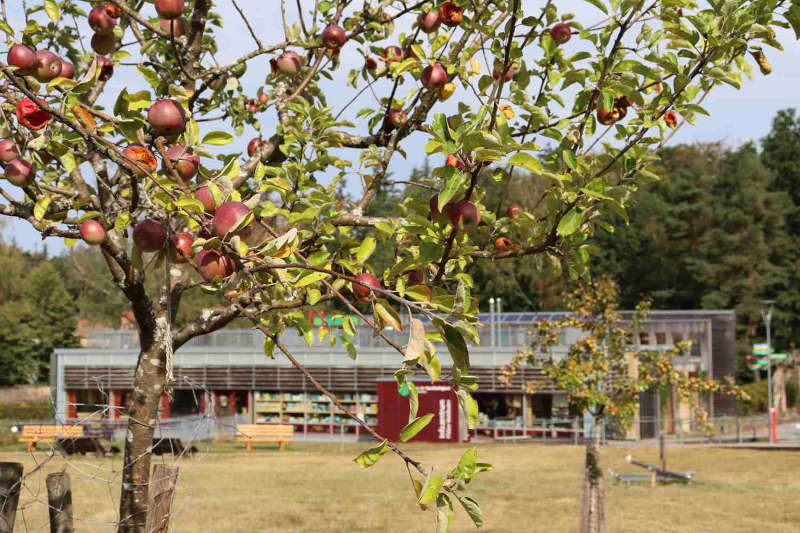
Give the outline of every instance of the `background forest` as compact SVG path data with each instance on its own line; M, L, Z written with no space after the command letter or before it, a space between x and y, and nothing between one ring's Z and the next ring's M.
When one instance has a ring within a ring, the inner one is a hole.
M623 308L632 308L643 295L653 299L653 309L735 309L737 314L738 376L743 383L754 380L743 359L750 342L763 336L759 300L768 297L778 300L772 329L777 350L792 349L800 331L800 118L794 109L779 111L766 138L731 148L723 142L673 146L662 151L658 174L666 179L651 182L637 192L627 220L615 220L616 236L601 231L590 241L594 275L612 275L620 284ZM49 257L44 245L35 252L21 250L7 230L0 245L0 384L45 382L52 349L79 345L79 326L117 328L126 324L127 302L104 272L106 267L98 250L80 244L59 256ZM473 265L471 273L478 288L474 294L502 298L504 311L561 309L566 277L559 278L560 266L536 256L513 262L482 263ZM484 203L499 213L516 203L533 211L541 200L542 180L537 176L520 174L505 185L486 186ZM432 193L417 184L424 184L430 171L426 160L408 176L389 179L367 214L386 216L397 214L403 199L410 195L428 196ZM181 307L182 315L191 316L207 303L204 295L195 292ZM372 258L380 272L382 260L388 265L394 251L382 248ZM488 301L482 301L481 310L488 310Z

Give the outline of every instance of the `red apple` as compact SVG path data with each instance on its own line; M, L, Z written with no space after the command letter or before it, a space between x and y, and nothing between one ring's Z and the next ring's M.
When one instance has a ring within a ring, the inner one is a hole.
M174 19L160 19L159 24L162 29L172 35L176 38L184 36L186 33L186 26L185 22L183 18L176 18Z
M366 69L371 71L376 69L377 67L377 61L372 57L366 57L365 60L365 67Z
M388 111L386 118L389 125L394 128L400 128L406 124L408 118L406 112L401 109L393 108Z
M174 19L179 17L183 14L184 6L184 0L155 0L155 8L159 16L164 19Z
M80 225L79 229L82 239L88 244L93 246L101 244L105 240L106 232L101 223L94 219L90 219L85 221Z
M372 293L372 289L358 283L352 283L352 289L356 299L363 302L368 301ZM375 288L380 288L380 282L373 274L367 273L363 273L356 276L356 280L360 282Z
M618 108L613 108L610 110L605 110L598 106L597 113L597 120L602 124L607 126L615 123L619 118L619 113Z
M563 22L559 22L553 26L550 30L550 34L553 41L560 45L564 44L570 40L571 36L571 28L567 24Z
M97 33L111 33L116 25L116 21L109 15L104 6L94 6L89 14L88 19L90 27Z
M276 59L271 60L271 64L273 72L279 71L284 74L291 75L296 75L300 70L303 63L301 57L295 52L291 51L287 51Z
M322 42L325 47L329 49L337 49L344 45L347 40L347 36L344 30L339 25L331 24L324 29L322 33Z
M433 10L420 13L418 20L418 24L422 32L427 33L431 33L437 31L441 24L441 20L437 11Z
M506 213L509 218L516 219L519 215L517 214L523 210L519 205L514 204L514 205L509 206L506 211Z
M456 167L458 170L465 171L465 164L463 160L459 157L453 154L449 154L446 159L446 166Z
M9 66L19 67L17 73L24 76L31 75L36 72L37 61L36 52L34 49L24 44L15 44L10 47L7 56L7 62Z
M166 152L166 156L170 161L176 171L183 180L191 180L197 174L200 163L199 157L193 153L193 148L181 145L173 145ZM167 173L166 163L163 167L164 172Z
M61 59L62 67L60 76L69 79L73 79L75 74L75 68L74 64L67 60Z
M207 186L202 186L197 189L193 193L195 198L200 201L203 205L206 213L214 213L216 209L216 206L213 195L210 190Z
M100 70L100 74L98 77L99 81L104 82L111 78L114 72L114 66L113 61L102 55L97 55L97 65Z
M40 82L45 83L54 79L61 74L62 66L61 59L55 54L48 50L40 50L36 52L37 66L36 77Z
M398 46L391 45L393 46L387 46L384 51L384 55L385 61L389 64L402 60L404 56L403 50Z
M22 187L30 183L35 175L36 170L33 164L22 158L16 158L8 163L5 168L5 178L10 182L15 185Z
M146 219L137 223L133 231L133 239L136 246L141 250L145 252L154 252L162 249L166 241L167 234L163 226L157 221L153 219Z
M91 48L98 54L102 55L111 53L115 49L116 43L116 38L113 32L104 34L98 33L93 34L91 41Z
M186 263L189 259L194 257L194 251L192 247L194 240L193 236L187 233L178 233L173 238L174 252L172 256L174 262L179 263Z
M148 112L148 121L155 135L172 136L182 133L185 129L186 123L186 116L183 107L175 101L170 99L161 99L152 104Z
M462 200L447 211L450 222L453 226L468 233L477 227L481 219L479 210L475 204L467 200Z
M248 144L247 148L247 152L250 157L254 157L259 149L264 145L264 141L260 138L253 138Z
M211 228L215 235L222 238L226 236L232 231L236 229L241 223L251 212L250 208L241 202L231 201L222 204L216 208L215 215L211 223Z
M44 110L32 100L26 97L21 99L17 104L15 112L18 122L33 131L37 131L47 126L51 119L50 113ZM46 105L46 101L42 98L38 98L39 103Z
M448 77L446 71L442 65L437 63L426 67L421 74L420 81L425 88L430 90L435 89L440 89L448 81Z
M235 263L229 256L213 249L211 250L204 250L198 253L195 263L199 272L204 279L209 282L218 277L225 278L234 273L235 269Z
M15 142L11 139L2 139L0 142L0 159L3 163L7 163L19 157L20 157L20 153Z

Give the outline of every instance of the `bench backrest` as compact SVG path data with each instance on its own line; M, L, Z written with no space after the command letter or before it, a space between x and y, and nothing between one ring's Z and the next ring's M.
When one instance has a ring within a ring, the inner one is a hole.
M294 425L272 424L243 424L241 425L237 425L237 436L242 437L291 437L294 433Z
M79 425L70 425L66 426L60 425L27 425L23 427L22 436L27 437L58 438L78 438L83 436L84 428Z

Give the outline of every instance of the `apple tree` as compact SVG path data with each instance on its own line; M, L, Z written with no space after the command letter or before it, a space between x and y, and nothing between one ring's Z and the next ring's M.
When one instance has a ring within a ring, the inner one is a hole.
M398 354L398 382L420 368L436 379L443 370L435 349L446 346L454 365L446 373L471 424L478 408L470 394L477 382L469 373L468 342L477 341L477 298L471 292L470 264L534 256L541 275L586 276L595 228L608 228L607 213L624 214L628 197L651 174L652 148L667 141L673 129L706 113L699 103L720 84L738 86L752 69L750 56L768 73L764 47L779 48L774 29L798 24L797 7L782 0L589 0L578 13L563 12L555 2L402 0L269 2L280 16L281 36L253 25L242 1L182 0L28 0L16 25L2 3L0 28L7 36L7 60L3 65L0 156L5 169L0 213L27 221L44 237L97 246L116 285L130 303L140 330L141 347L126 439L119 530L143 531L153 429L160 395L171 387L173 353L189 340L243 318L266 333L266 357L277 351L305 372L280 339L284 331L295 328L312 343L315 337L303 315L310 308L334 305L364 319ZM381 443L356 459L366 467L391 449L410 467L420 504L433 506L440 529L447 529L456 501L480 524L480 508L462 492L475 474L485 468L469 452L447 476L436 475L360 421ZM404 199L398 218L364 215L399 158L421 159L425 154L439 162L431 180L417 185L431 194ZM482 205L484 183L509 180L515 167L542 177L548 184L535 204L508 207L507 216L497 217ZM220 303L179 326L173 320L184 296L199 289L218 294ZM349 320L340 329L322 332L355 356ZM378 273L369 258L378 246L393 249L394 264ZM388 326L398 329L407 313L410 337L403 347L381 333ZM261 88L243 86L247 68L260 68ZM404 436L409 438L430 420L412 417ZM248 49L226 45L234 33L247 37ZM429 315L434 329L427 332L413 315ZM125 79L121 90L105 91L113 78Z
M675 364L675 357L689 353L692 341L683 341L668 351L633 349L632 344L649 312L650 302L644 299L627 320L618 311L619 291L617 283L607 278L581 284L564 295L568 313L558 319L538 321L530 350L521 350L504 369L501 380L508 385L520 367L527 364L542 368L554 388L565 391L569 402L592 417L591 434L584 437L586 446L580 532L595 533L604 531L604 484L599 452L602 431L607 421L613 421L623 428L629 428L638 414L640 393L666 388L673 391L681 400L693 406L701 421L706 421L705 412L700 403L702 397L711 393L720 393L741 396L741 392L730 377L717 381L693 374ZM559 334L567 330L580 331L584 335L568 347L566 354L556 355L552 349L559 344ZM535 386L527 386L527 392L533 393Z

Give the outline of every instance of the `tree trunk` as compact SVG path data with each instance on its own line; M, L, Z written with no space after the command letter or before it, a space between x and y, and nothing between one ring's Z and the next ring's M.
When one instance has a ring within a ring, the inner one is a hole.
M594 416L594 422L591 436L586 439L584 483L582 497L580 533L604 533L605 529L604 496L604 481L603 474L600 464L600 439L604 421L603 416Z
M156 318L150 300L146 298L131 298L133 308L140 330L140 342L141 350L134 377L134 389L131 402L128 408L128 428L126 433L118 532L125 533L145 533L148 507L148 489L151 460L151 449L155 426L157 422L160 399L165 387L166 364L165 343L170 341L166 337L166 318L162 316Z

